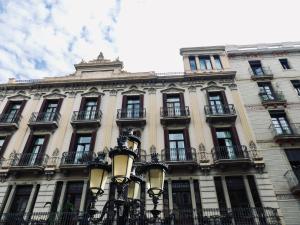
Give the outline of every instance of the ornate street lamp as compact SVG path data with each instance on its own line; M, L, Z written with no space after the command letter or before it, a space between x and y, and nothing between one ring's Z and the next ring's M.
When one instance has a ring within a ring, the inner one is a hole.
M141 178L135 175L134 161L137 157L136 153L140 144L140 139L132 134L133 133L128 131L125 134L120 136L117 141L118 145L110 150L109 155L113 164L109 165L105 160L105 153L98 154L98 157L93 161L89 163L90 179L90 190L93 197L89 212L91 221L95 223L101 222L106 214L115 212L108 209L113 206L117 213L117 225L126 225L133 220L134 224L142 219L144 224L147 222L143 215L136 214L138 208L142 206L139 196L140 187L142 180ZM158 200L162 193L165 175L167 168L166 166L158 161L157 154L151 154L151 162L149 162L139 166L141 171L146 172L147 183L149 188L148 193L152 199L154 204L154 209L150 211L153 215L152 222L156 220L160 212L157 208ZM104 192L104 187L108 177L108 173L112 170L111 179L112 183L116 184L118 193L117 199L107 201L104 207L101 215L99 219L95 219L94 215L98 212L95 207L95 204L98 196L101 196Z

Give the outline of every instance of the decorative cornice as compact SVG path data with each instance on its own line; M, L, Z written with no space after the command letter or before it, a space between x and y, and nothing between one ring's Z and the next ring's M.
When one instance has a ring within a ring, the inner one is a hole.
M200 89L203 91L211 91L224 90L227 88L216 85L210 85L212 86L208 86Z
M172 83L173 84L170 84L168 88L161 90L162 93L178 93L178 92L180 93L185 92L185 89L180 88L176 87L176 85Z
M31 97L24 94L18 93L20 94L18 94L11 96L8 97L9 100L26 100L27 98L27 100L31 98Z
M121 93L123 95L142 95L146 93L147 92L136 89L130 89L132 90L128 90Z
M42 97L47 99L54 98L52 99L56 98L55 99L61 98L65 98L66 96L66 95L59 93L55 92L53 93L47 94Z

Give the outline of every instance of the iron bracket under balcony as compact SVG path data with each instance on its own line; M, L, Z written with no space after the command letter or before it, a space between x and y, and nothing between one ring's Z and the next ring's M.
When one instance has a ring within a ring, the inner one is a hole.
M237 116L234 105L233 104L229 104L227 105L217 105L219 106L213 105L215 106L206 105L204 109L205 110L206 120L209 123L234 123L236 120Z
M189 124L191 119L190 117L190 113L188 105L184 107L162 107L160 112L161 116L161 118L160 120L162 125L182 125Z
M47 164L49 157L47 154L31 153L17 153L11 158L10 163L9 172L13 172L18 174L25 173L30 173L39 174L43 172Z
M182 169L190 171L194 171L195 169L199 167L197 160L196 148L171 148L169 149L163 149L161 152L161 160L167 164L170 171L175 170L181 170L182 172Z
M117 112L117 117L116 124L120 127L132 126L135 127L141 127L146 125L146 110L144 107L143 109L137 110L118 109Z
M238 145L236 146L220 146L212 148L212 155L214 163L214 166L223 169L235 167L246 169L252 166L253 165L253 161L251 158L246 146L242 145Z
M60 115L58 112L53 113L45 112L40 113L35 112L33 112L30 119L28 125L31 129L32 130L53 130L58 128L58 124L61 116Z
M280 126L276 127L272 124L270 125L270 129L272 129L272 132L274 136L274 141L279 144L291 144L300 142L300 123L290 123L290 124L284 127Z
M101 124L102 112L99 110L95 111L74 111L73 114L71 121L71 124L73 128L78 129L97 129Z
M60 164L60 170L65 173L72 172L76 171L79 172L87 173L88 171L87 166L88 168L88 163L94 159L95 157L95 153L93 152L63 152Z
M273 95L269 95L265 93L259 93L259 95L261 99L262 104L265 108L272 107L277 108L278 106L282 106L286 107L287 103L287 101L284 97L284 96L282 92L275 92L271 94Z
M19 121L21 120L21 115L18 115L12 116L9 114L1 114L0 117L0 131L12 132L18 129L19 125Z

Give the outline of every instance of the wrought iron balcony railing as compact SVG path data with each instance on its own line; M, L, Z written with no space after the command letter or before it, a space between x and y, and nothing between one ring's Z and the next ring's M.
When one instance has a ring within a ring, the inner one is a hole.
M180 117L189 117L190 115L189 107L187 106L183 107L162 107L160 113L162 118L163 117L167 118Z
M127 110L129 109L118 109L117 112L117 119L130 119L128 120L133 119L131 120L141 119L146 117L146 109L144 108L140 108L142 109Z
M95 155L95 153L93 152L88 152L80 151L78 152L63 152L61 162L61 166L68 165L76 166L77 165L87 165L89 161L91 161L94 159Z
M293 193L300 193L300 168L295 169L297 170L288 170L284 175L284 176L287 180L288 184L290 188Z
M214 161L225 160L233 160L250 159L250 157L246 146L242 145L234 145L232 146L219 146L212 148L212 156Z
M230 225L234 224L239 225L282 225L276 209L272 208L243 208L221 209L210 209L197 210L193 209L165 210L159 215L156 225L214 225ZM89 225L95 224L89 220L89 212L70 212L48 213L44 213L6 213L0 214L0 224L11 225L19 225L23 224L34 225ZM139 212L135 215L128 214L128 224L145 225L153 224L153 220L151 223L152 214L149 210L144 212ZM116 212L112 211L109 215L106 214L103 218L102 222L97 222L98 225L113 225L116 221L114 217ZM94 214L95 219L100 218L101 212Z
M41 112L43 113L33 112L29 121L29 123L46 123L59 122L60 118L61 117L59 112Z
M225 105L206 105L204 109L205 109L205 114L208 116L221 116L232 115L236 114L235 108L233 104L227 104Z
M197 162L196 150L193 148L170 148L166 149L163 149L162 152L162 160L168 162L176 162L193 161Z
M16 124L18 125L21 118L21 115L16 114L14 115L7 113L8 114L3 113L5 114L0 114L0 125L1 123L4 124Z
M11 159L10 165L12 166L10 167L46 167L49 157L47 154L35 153L16 153Z
M249 72L253 78L268 76L273 76L273 74L270 68L271 67L249 67Z
M90 111L74 111L73 114L72 118L72 122L83 121L100 121L102 117L102 111L100 110L94 110Z
M271 125L270 124L269 129L271 129L272 133L275 137L283 137L296 136L300 136L300 123L291 123L284 125L286 126L278 125L274 125L272 122Z
M279 102L286 102L286 100L283 94L283 92L274 92L270 94L268 94L264 92L260 92L259 95L261 99L262 103Z

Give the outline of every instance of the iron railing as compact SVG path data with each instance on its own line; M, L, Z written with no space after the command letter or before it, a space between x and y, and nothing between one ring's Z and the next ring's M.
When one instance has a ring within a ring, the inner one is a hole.
M29 121L31 123L44 123L55 122L59 122L60 118L61 117L59 112L41 112L43 113L33 112Z
M46 167L49 157L47 154L35 153L16 153L11 159L10 165L13 167Z
M12 115L8 113L3 113L5 114L0 114L0 123L5 124L9 124L14 123L18 125L19 125L19 122L21 118L21 115L18 114Z
M161 225L226 225L282 225L276 208L233 208L231 209L204 209L200 210L190 209L170 210L166 209L159 215L156 223L153 223L151 212L147 211L144 213L139 213L135 216L131 215L127 215L128 221L125 225L148 225L152 224ZM116 223L115 215L115 211L111 211L103 217L103 220L95 223L92 222L87 212L70 212L48 213L8 213L0 214L0 224L7 225L90 225L94 224L103 225L112 225ZM101 212L94 214L94 219L100 218Z
M231 146L219 146L212 148L212 156L214 161L225 160L235 160L246 159L250 159L248 151L246 146L242 145L235 145Z
M265 67L261 66L263 67L252 67L254 68L250 67L248 68L249 72L252 75L250 76L257 77L270 76L274 75L273 74L271 70L270 67Z
M90 111L74 111L73 113L72 120L73 122L80 121L97 121L101 120L102 116L102 111L100 110L92 110Z
M283 94L283 92L279 91L281 92L272 92L272 94L268 94L264 92L260 92L259 95L261 99L262 103L276 102L281 101L281 102L285 102L286 100Z
M81 151L77 152L73 151L75 152L63 152L61 161L61 165L87 165L89 161L91 161L94 159L95 155L95 153L93 152L87 152Z
M127 110L129 109L118 109L117 112L117 118L120 119L141 119L146 117L146 109L144 108L140 108L142 109Z
M189 107L187 106L183 107L162 107L160 111L161 117L185 117L190 116L190 114Z
M223 105L207 105L204 107L205 113L208 116L213 116L228 115L232 115L236 114L235 108L233 104L225 104Z
M162 161L171 162L175 162L192 161L197 161L196 152L197 151L193 148L169 148L167 149L163 149L162 152Z
M290 188L293 189L297 187L300 189L300 168L298 168L294 170L288 170L284 175L284 176L287 180Z
M300 123L287 123L285 126L277 124L275 126L272 122L269 127L270 130L271 128L272 134L276 137L294 136L299 136L300 134Z

